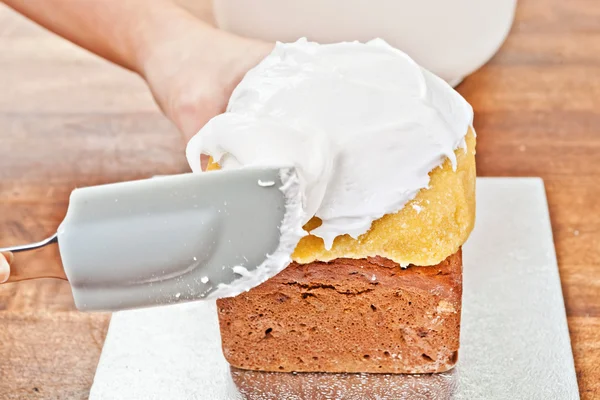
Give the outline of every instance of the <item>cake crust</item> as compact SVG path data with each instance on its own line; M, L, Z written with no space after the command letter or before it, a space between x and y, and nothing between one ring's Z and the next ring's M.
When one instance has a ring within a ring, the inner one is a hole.
M363 259L340 258L329 262L293 263L278 275L246 293L217 301L224 356L236 368L268 371L406 373L430 373L446 371L454 366L458 357L462 288L462 257L460 249L436 266L411 266L402 269L397 263L381 257L371 257Z

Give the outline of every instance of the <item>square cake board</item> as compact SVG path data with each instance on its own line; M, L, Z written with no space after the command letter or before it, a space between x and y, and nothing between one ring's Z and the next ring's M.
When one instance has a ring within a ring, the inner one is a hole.
M477 183L477 223L469 241L464 245L463 304L459 359L457 367L447 373L427 375L289 373L273 373L245 371L230 368L222 355L215 303L199 302L156 308L119 312L113 315L90 394L90 400L181 399L215 400L242 399L470 399L579 399L578 389L543 180L537 178L478 178Z

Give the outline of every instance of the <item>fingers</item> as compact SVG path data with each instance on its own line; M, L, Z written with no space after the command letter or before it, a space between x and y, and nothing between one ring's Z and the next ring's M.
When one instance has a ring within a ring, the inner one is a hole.
M7 281L10 275L10 262L11 264L14 258L13 254L9 252L4 252L6 253L0 253L0 283L3 283Z

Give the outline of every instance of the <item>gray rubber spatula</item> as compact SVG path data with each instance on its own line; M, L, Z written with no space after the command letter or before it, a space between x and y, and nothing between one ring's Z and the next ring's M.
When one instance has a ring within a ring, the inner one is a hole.
M282 177L295 175L294 169L262 168L247 168L231 171L216 171L208 173L178 175L76 189L72 192L67 213L55 236L37 244L0 249L0 251L20 251L39 247L57 241L66 275L71 285L77 308L81 310L116 310L200 299L211 293L221 284L231 284L241 276L234 272L235 267L250 271L265 261L279 247L281 238L280 227L291 207L282 189Z

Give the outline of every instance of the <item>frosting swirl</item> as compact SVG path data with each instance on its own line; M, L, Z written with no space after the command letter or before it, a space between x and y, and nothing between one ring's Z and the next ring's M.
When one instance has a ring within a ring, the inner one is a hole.
M233 93L226 112L212 119L188 142L187 157L193 172L200 171L200 154L209 154L224 169L254 165L295 167L299 176L305 222L316 215L323 223L310 233L323 238L326 248L330 248L336 236L347 234L355 238L369 230L373 221L399 210L429 184L429 173L449 158L454 166L457 160L453 150L465 145L465 137L473 118L472 107L444 81L416 64L410 57L378 38L365 44L354 42L322 45L302 39L294 43L277 43L272 53L246 75Z

